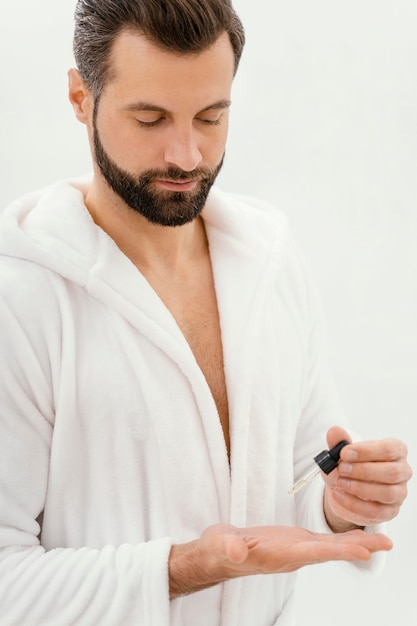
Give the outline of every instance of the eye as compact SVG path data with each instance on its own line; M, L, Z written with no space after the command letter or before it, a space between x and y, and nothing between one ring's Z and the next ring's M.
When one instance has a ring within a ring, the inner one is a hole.
M142 119L137 119L135 120L138 126L142 127L143 128L151 128L156 126L160 124L165 118L163 117L159 117L159 118L152 120L146 121Z
M213 119L204 117L200 117L196 118L197 120L198 121L205 125L210 126L217 126L221 124L221 116L218 117Z

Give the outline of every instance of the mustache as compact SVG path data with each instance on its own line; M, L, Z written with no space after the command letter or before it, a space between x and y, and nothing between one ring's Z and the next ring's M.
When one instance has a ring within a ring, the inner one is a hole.
M145 185L155 180L161 180L173 182L190 181L201 181L210 178L215 172L215 170L211 168L197 168L191 171L185 171L175 167L170 167L164 170L151 169L144 172L140 177L142 185Z

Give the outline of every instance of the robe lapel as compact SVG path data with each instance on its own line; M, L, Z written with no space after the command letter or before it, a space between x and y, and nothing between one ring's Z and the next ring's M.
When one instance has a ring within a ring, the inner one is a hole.
M222 334L226 380L228 392L231 438L231 472L232 476L230 522L238 526L245 526L247 515L248 433L254 387L256 364L254 354L258 351L265 311L272 285L271 257L275 256L280 241L286 229L275 215L260 211L253 211L235 195L231 202L216 190L211 195L204 214L216 289Z
M187 342L172 315L146 280L133 265L118 249L112 240L103 234L96 263L89 273L87 288L91 294L107 303L134 327L173 361L187 379L193 391L204 432L219 504L219 521L227 522L229 514L230 492L230 473L223 433L214 400L206 380ZM123 275L123 284L119 283Z

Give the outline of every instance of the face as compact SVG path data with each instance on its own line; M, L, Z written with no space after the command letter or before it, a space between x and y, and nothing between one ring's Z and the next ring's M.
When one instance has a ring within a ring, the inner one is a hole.
M197 55L179 55L160 50L145 38L136 34L122 33L116 41L111 58L111 77L93 110L91 130L94 157L99 174L107 186L128 206L153 223L165 226L178 226L195 219L203 209L210 189L222 165L228 128L228 117L234 68L234 55L227 35L221 36L211 48Z

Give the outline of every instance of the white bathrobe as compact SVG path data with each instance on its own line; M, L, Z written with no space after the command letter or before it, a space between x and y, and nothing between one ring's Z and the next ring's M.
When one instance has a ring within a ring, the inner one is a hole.
M106 233L94 224L82 201L86 180L61 183L22 198L2 213L0 231L0 624L12 626L285 626L293 623L293 590L295 575L256 576L239 579L169 602L167 564L171 544L196 539L207 526L220 522L241 526L294 524L329 533L322 511L323 484L320 477L295 498L287 493L293 482L311 468L313 456L326 446L325 433L329 426L342 423L326 363L319 307L306 268L288 233L286 220L278 211L254 200L213 190L203 214L209 243L219 309L230 411L231 459L230 468L220 421L208 384L173 317L141 274ZM369 564L357 568L373 569L378 557Z

